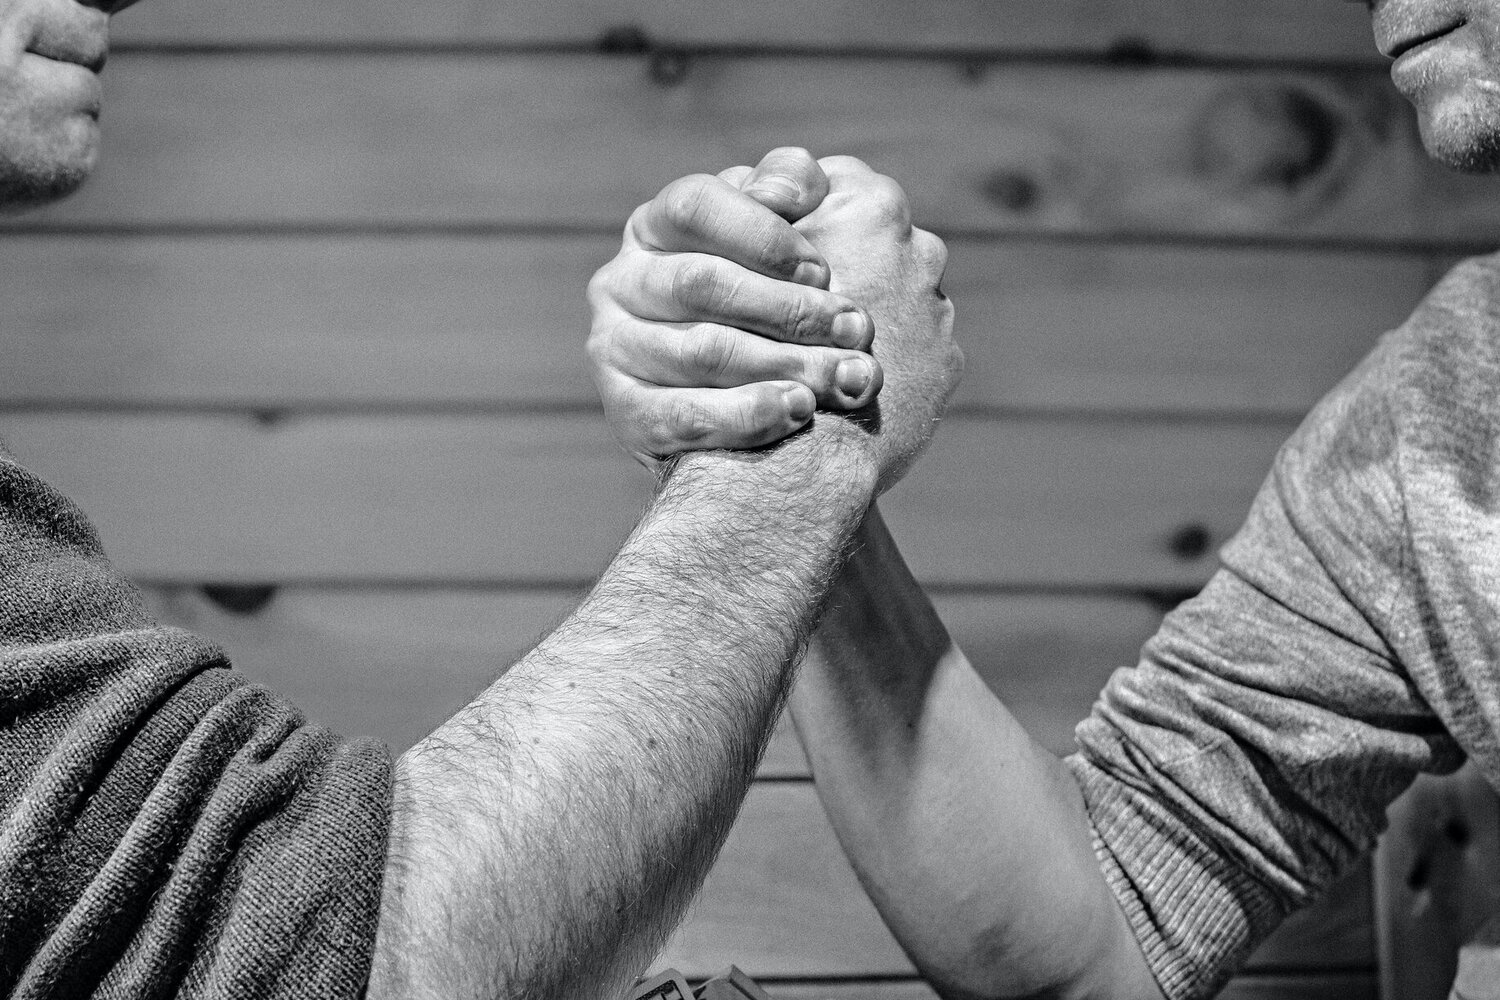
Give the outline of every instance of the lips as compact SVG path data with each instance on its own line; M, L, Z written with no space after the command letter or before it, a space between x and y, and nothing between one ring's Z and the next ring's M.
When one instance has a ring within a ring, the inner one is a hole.
M1470 11L1466 0L1385 0L1374 7L1373 24L1375 39L1379 50L1390 59L1397 59L1406 52L1451 33L1468 23Z
M27 51L44 58L63 63L76 65L97 74L104 68L109 48L109 15L99 7L70 4L47 9L52 16L40 18L33 26Z
M107 48L77 49L53 48L41 45L36 45L28 50L34 54L54 61L78 65L96 74L101 73L107 60Z
M1390 59L1397 59L1405 53L1419 46L1442 37L1464 26L1467 22L1461 18L1451 23L1445 24L1437 28L1414 34L1402 36L1390 44L1383 52Z

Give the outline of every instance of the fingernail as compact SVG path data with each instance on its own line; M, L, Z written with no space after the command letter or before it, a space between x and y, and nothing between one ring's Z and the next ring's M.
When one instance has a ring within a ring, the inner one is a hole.
M842 393L849 398L858 398L866 391L873 376L868 363L861 359L850 358L840 362L835 369L835 382Z
M801 385L787 389L784 394L784 399L789 417L795 422L802 423L812 416L815 406L815 400L811 392Z
M769 175L756 180L752 185L745 189L746 194L758 191L794 203L798 202L802 196L802 189L790 179L774 175Z
M792 275L791 280L796 283L808 286L821 288L827 286L828 274L827 269L823 264L813 261L804 261L797 265Z
M831 326L831 338L836 345L853 349L859 349L865 346L867 333L867 320L861 312L849 311L836 315Z

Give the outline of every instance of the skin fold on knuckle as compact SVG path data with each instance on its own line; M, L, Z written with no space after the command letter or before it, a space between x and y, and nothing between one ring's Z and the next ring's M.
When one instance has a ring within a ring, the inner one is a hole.
M773 440L784 426L789 430L790 419L781 400L780 391L754 391L736 407L732 415L729 428L740 446L748 446Z
M783 304L783 312L780 324L786 342L796 344L817 345L830 340L834 309L826 308L820 298L808 293L792 294Z
M700 256L677 261L670 280L669 294L672 301L687 317L718 316L718 311L724 306L727 290L716 265Z
M598 269L591 277L585 289L585 298L591 309L597 314L611 303L617 301L622 283L621 278L626 252L622 250L617 256Z
M596 319L585 343L585 353L590 371L594 373L597 382L600 372L618 367L615 362L614 341L618 328L618 324L602 324Z
M625 250L634 247L654 247L658 239L653 231L653 220L658 211L657 200L639 204L628 218L624 229L623 240Z
M929 272L935 275L934 282L940 282L945 271L949 257L947 245L942 239L929 231L919 228L913 228L913 240Z
M869 197L876 220L882 225L894 228L899 232L911 232L911 219L909 203L903 188L894 180L883 175L876 175L869 184Z
M732 374L739 361L738 339L732 331L714 324L695 324L686 330L679 349L678 366L680 373L689 379L716 383Z
M647 436L658 454L670 454L688 447L700 446L715 429L715 422L712 417L696 400L681 393L672 393L655 411Z
M811 246L787 223L778 217L766 221L761 231L753 235L754 245L758 248L755 255L759 268L763 273L776 278L787 279L791 277L802 262L816 256Z
M704 233L710 231L716 214L712 194L726 185L718 179L709 175L698 174L682 178L667 186L657 198L658 213L668 230L681 233Z

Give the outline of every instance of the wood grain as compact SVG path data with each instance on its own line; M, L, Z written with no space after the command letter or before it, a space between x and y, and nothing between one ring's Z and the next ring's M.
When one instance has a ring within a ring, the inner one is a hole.
M367 4L344 0L307 4L275 0L249 6L224 0L154 0L117 20L117 37L125 42L224 43L265 42L515 44L591 44L620 26L634 26L662 44L756 45L824 48L1105 50L1125 40L1171 51L1255 58L1375 59L1367 16L1356 9L1307 3L1303 0L1263 0L1252 9L1232 0L1157 0L1151 4L1066 0L1040 4L1023 0L930 0L917 8L898 0L829 0L811 5L778 0L741 4L720 0L683 5L665 0L601 0L590 4L414 0L406 3Z
M64 414L12 414L2 430L19 458L76 500L98 521L113 557L130 575L155 581L542 581L582 583L598 574L638 516L650 479L620 454L600 421L589 417L305 417L263 424L252 419L193 415ZM1237 528L1288 427L1277 423L950 419L918 470L882 503L915 571L927 581L960 584L1189 587L1201 584L1214 567L1213 549Z
M29 224L389 226L585 225L614 231L632 208L679 174L753 161L772 146L788 144L861 156L906 185L919 221L938 232L1121 234L1443 241L1493 239L1497 209L1432 182L1439 170L1420 152L1407 108L1380 76L1127 70L1053 65L1007 65L975 78L931 61L704 58L675 87L655 83L642 61L559 55L262 55L251 59L125 57L114 67L107 139L112 150L94 182L74 199L32 217Z
M666 948L658 963L700 979L716 973L732 962L754 976L794 977L815 975L884 976L911 973L912 966L885 929L847 862L809 784L771 784L754 787L718 862L685 923ZM1369 919L1369 871L1366 865L1347 878L1321 903L1290 919L1252 958L1247 967L1299 970L1369 968L1374 961Z
M441 723L529 650L574 607L582 592L474 589L342 589L291 587L278 589L265 606L249 613L227 610L195 586L149 587L147 597L160 618L221 643L238 670L282 693L311 717L346 733L374 736L401 752ZM1071 751L1073 725L1085 715L1113 669L1135 663L1140 646L1154 632L1160 613L1151 603L1135 599L1014 594L939 594L935 601L956 641L1033 737L1056 753ZM761 772L764 777L807 777L808 767L789 725L777 728Z
M0 295L14 324L10 363L0 368L0 396L13 404L288 408L597 406L582 347L590 318L581 293L592 272L619 248L616 237L559 235L486 237L420 236L202 237L0 236ZM943 286L958 305L958 334L968 361L955 406L1037 410L1300 415L1362 356L1379 333L1400 323L1431 281L1427 261L1414 255L955 240Z

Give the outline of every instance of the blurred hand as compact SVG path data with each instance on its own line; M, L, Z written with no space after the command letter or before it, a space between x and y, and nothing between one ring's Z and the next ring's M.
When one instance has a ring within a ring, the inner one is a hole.
M737 167L716 176L694 175L675 182L631 215L619 255L595 275L588 292L593 318L587 352L609 422L624 448L649 467L680 451L715 448L751 448L778 440L807 424L816 408L852 410L866 406L882 388L882 369L866 352L875 329L867 312L847 296L829 291L830 271L823 254L790 224L816 210L829 190L828 176L805 150L786 148L772 151L755 167Z
M943 242L932 233L912 226L906 196L898 184L853 157L830 157L818 161L829 181L829 192L818 208L795 225L823 255L832 273L830 289L864 305L876 325L872 351L884 369L884 386L876 402L852 417L866 428L880 469L880 490L887 489L904 474L932 436L962 373L963 354L952 338L953 306L939 288L948 253Z

